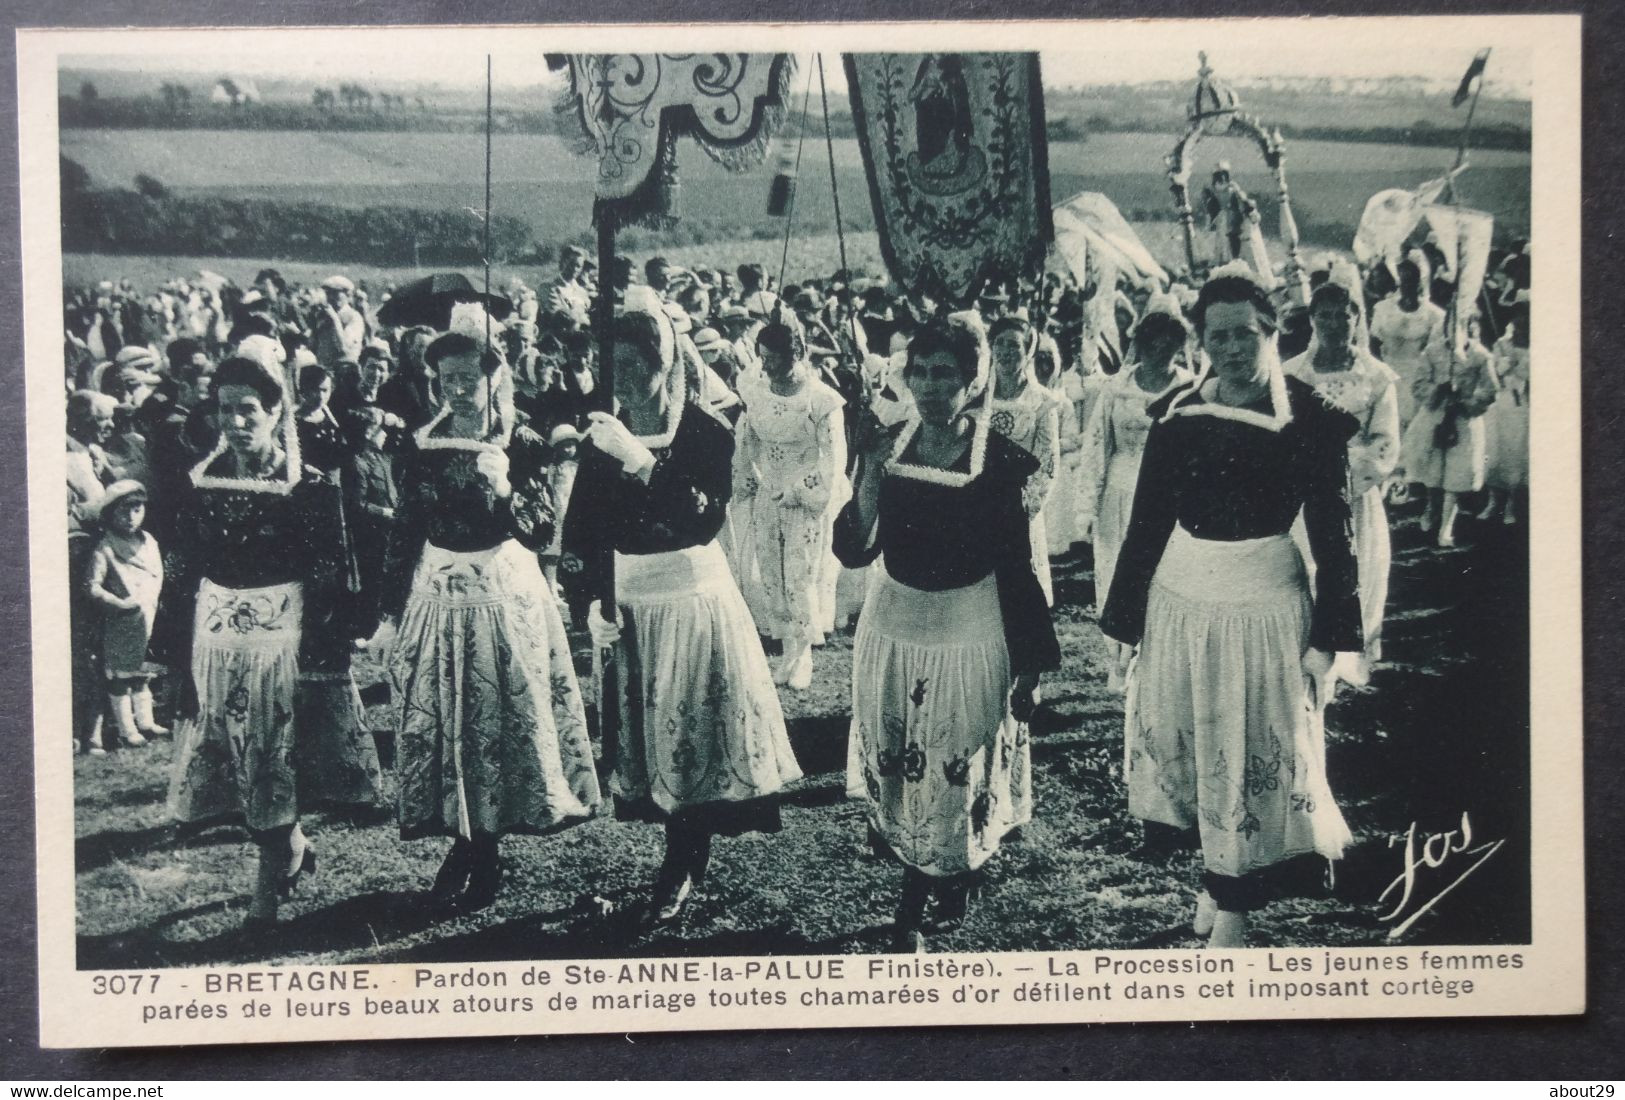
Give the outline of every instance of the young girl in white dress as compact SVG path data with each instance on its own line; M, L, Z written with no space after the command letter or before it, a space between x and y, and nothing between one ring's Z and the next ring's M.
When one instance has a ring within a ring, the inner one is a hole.
M1084 432L1081 456L1081 524L1085 537L1093 541L1097 613L1104 605L1128 526L1149 424L1146 408L1172 386L1190 379L1179 358L1189 338L1189 327L1177 302L1167 295L1155 295L1134 331L1130 364L1116 375L1107 377ZM1109 678L1114 689L1123 687L1114 662L1109 666Z
M1419 378L1428 372L1426 356L1430 347L1442 347L1445 342L1445 312L1426 298L1422 289L1430 285L1428 260L1418 251L1413 251L1396 265L1400 287L1395 294L1377 303L1371 312L1370 331L1372 352L1398 375L1396 393L1401 431L1406 429L1418 411L1418 403L1415 394ZM1408 454L1403 457L1407 469L1413 464Z
M1515 304L1510 328L1497 342L1493 350L1493 365L1498 383L1498 393L1485 418L1487 459L1485 483L1489 498L1478 519L1490 522L1499 517L1504 524L1515 524L1518 518L1518 494L1527 488L1529 460L1529 318L1528 291L1522 291Z
M1497 387L1490 352L1474 339L1462 339L1458 350L1447 339L1429 345L1423 371L1416 379L1414 392L1418 405L1417 413L1403 434L1402 447L1409 479L1428 489L1428 504L1421 523L1424 532L1437 532L1437 546L1452 547L1460 495L1482 489L1486 470L1485 414L1496 399Z
M1334 268L1332 279L1315 291L1309 308L1313 335L1306 353L1285 363L1286 373L1312 385L1327 403L1354 416L1361 426L1348 443L1353 522L1364 647L1347 678L1362 684L1369 679L1370 664L1381 657L1381 634L1391 561L1390 540L1382 487L1398 462L1400 433L1396 391L1397 375L1367 351L1358 274L1348 267ZM1301 521L1293 530L1307 561L1311 555Z
M1034 569L1048 603L1053 604L1045 510L1060 466L1060 407L1065 401L1037 380L1032 371L1032 358L1036 344L1030 324L1022 313L998 318L989 329L995 389L991 415L991 429L1033 456L1039 463L1039 471L1025 483L1024 502L1029 521L1029 539L1034 555Z
M766 619L757 624L784 646L774 680L795 690L809 689L813 673L812 650L833 629L835 590L839 570L830 546L834 517L850 493L846 475L846 441L842 397L811 370L805 360L806 344L798 322L791 316L771 321L758 335L758 349L766 380L755 386L735 432L734 489L736 498L752 508L755 551L764 592Z
M1034 373L1040 382L1061 398L1059 423L1060 459L1055 485L1046 512L1049 557L1053 559L1065 558L1076 545L1084 540L1080 524L1081 500L1080 470L1082 457L1083 423L1078 419L1077 406L1068 394L1058 346L1054 338L1047 333L1039 336L1034 356Z

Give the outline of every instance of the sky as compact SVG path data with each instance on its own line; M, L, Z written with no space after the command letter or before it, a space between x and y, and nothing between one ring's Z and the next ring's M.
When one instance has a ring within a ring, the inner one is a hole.
M1212 23L1075 25L1067 28L1067 48L1042 52L1046 84L1057 87L1195 79L1197 49L1207 49L1216 72L1240 84L1269 77L1423 77L1440 86L1454 85L1480 46L1494 46L1483 94L1527 98L1532 90L1532 61L1517 28L1504 19L1467 26L1452 24L1453 34L1414 33L1368 21L1337 20L1333 31L1301 19L1269 21L1267 29L1252 21L1231 21L1220 30ZM539 55L557 44L557 33L544 28L503 29L500 33L439 29L404 32L375 30L262 32L185 32L185 39L170 33L124 31L118 39L88 39L115 45L117 52L63 50L63 66L225 74L329 82L415 79L443 85L477 87L484 83L486 53L491 53L494 83L501 88L558 83ZM826 55L825 71L831 93L844 94L844 75L834 55Z

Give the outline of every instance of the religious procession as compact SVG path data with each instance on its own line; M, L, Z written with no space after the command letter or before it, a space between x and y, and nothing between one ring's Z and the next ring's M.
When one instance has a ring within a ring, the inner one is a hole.
M81 785L163 754L162 778L133 789L113 824L81 832L81 876L137 857L154 881L206 861L208 888L138 927L81 935L97 958L234 959L368 950L380 912L410 957L436 958L437 926L548 925L547 952L715 954L1024 947L985 936L1014 919L1040 942L1082 947L1315 943L1315 913L1359 911L1342 942L1377 942L1395 897L1337 888L1338 864L1373 863L1414 818L1389 805L1412 762L1458 778L1500 768L1411 741L1342 774L1339 723L1426 722L1461 711L1476 682L1410 672L1456 637L1416 623L1427 600L1466 603L1465 638L1519 591L1505 546L1527 546L1531 247L1468 204L1467 134L1425 183L1399 179L1369 198L1353 241L1305 243L1293 221L1282 136L1251 117L1203 57L1184 132L1164 161L1179 259L1161 263L1104 193L1052 198L1037 54L848 54L843 69L869 188L832 198L873 208L883 263L789 270L775 241L742 242L730 268L618 250L618 231L671 224L680 145L751 171L779 145L777 176L763 188L789 243L825 132L793 145L784 107L801 72L790 55L732 55L731 94L757 107L729 117L678 108L707 87L667 60L658 139L598 178L594 248L560 246L550 266L493 280L489 267L386 282L346 271L300 283L267 264L246 281L181 271L152 286L119 275L67 288L64 305L73 746ZM634 54L551 57L595 156L624 158L651 112L616 97ZM1248 193L1233 158L1204 160L1203 139L1256 147L1276 194ZM845 879L847 896L816 935L797 922ZM1087 926L1076 911L1112 902L1134 920ZM1456 96L1475 101L1487 58L1479 53ZM1060 862L1067 849L1111 851L1100 863ZM1065 747L1083 729L1103 731L1087 753ZM1500 926L1439 932L1482 943Z

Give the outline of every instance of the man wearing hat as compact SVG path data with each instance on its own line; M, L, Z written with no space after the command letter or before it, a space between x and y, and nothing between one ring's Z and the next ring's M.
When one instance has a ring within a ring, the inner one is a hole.
M864 334L866 350L884 356L890 353L891 336L896 326L889 297L883 287L871 287L862 292L860 309L857 318Z
M157 373L158 359L151 349L143 345L130 345L120 350L114 361L103 373L100 380L101 391L118 402L114 430L105 444L107 456L126 476L147 484L151 483L148 440L141 430L143 422L158 415L164 402L159 398L153 409L143 412L143 407L154 400L155 389L164 379Z
M747 371L759 364L755 349L756 335L764 323L742 305L730 304L722 307L718 312L716 320L717 327L721 334L732 343L734 355L742 372Z
M765 323L771 316L779 300L778 295L766 288L766 275L763 266L758 263L741 264L737 270L739 285L739 302L754 318Z
M343 360L357 361L366 341L366 322L362 315L350 305L355 285L343 275L334 275L324 280L321 285L326 301L316 314L314 329L314 349L319 364L333 372Z
M816 290L805 288L798 291L792 300L792 308L805 334L808 346L808 354L812 356L839 355L839 349L835 336L823 319L824 302Z
M158 373L158 357L149 346L131 345L121 349L115 357L112 365L102 376L101 390L131 409L140 408L163 380Z
M329 407L340 426L351 449L359 449L364 441L371 413L375 411L386 438L386 449L392 450L400 443L415 407L399 390L388 385L395 370L395 358L385 340L372 340L363 349L355 370L343 377Z

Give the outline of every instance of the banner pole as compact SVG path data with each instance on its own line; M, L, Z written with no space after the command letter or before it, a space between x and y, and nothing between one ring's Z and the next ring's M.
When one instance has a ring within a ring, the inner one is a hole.
M1483 88L1489 52L1488 48L1485 52L1485 67L1480 70L1464 124L1456 156L1448 182L1449 202L1454 205L1460 202L1456 188L1456 177L1465 160L1477 104Z
M595 402L600 410L614 415L614 368L612 331L615 313L614 271L617 216L612 204L599 203L597 210L597 233L598 293L593 305L591 322L595 331L598 374ZM620 719L618 647L608 646L599 650L599 728L606 763L612 764L618 754ZM600 613L606 622L615 622L617 613L614 549L607 541L599 548L602 585L599 593Z

